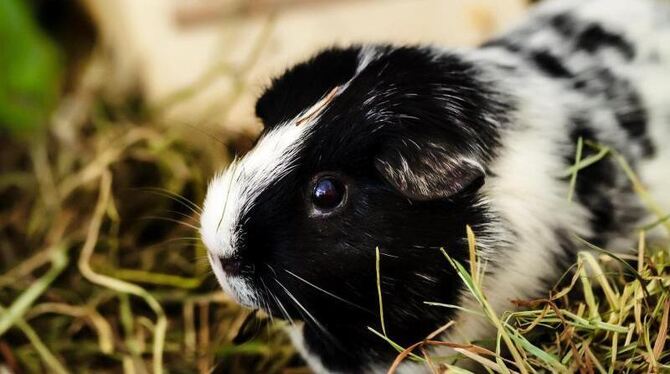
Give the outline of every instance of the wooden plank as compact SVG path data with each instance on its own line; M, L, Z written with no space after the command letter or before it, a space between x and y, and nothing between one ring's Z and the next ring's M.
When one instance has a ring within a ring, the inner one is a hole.
M289 65L307 57L323 47L363 42L432 43L448 46L471 46L516 20L525 10L525 0L396 0L390 1L258 0L252 1L204 0L81 0L93 15L116 61L119 81L129 87L138 83L149 103L156 105L172 102L163 118L168 122L221 126L228 131L257 131L259 127L253 116L253 102L271 76L280 72Z

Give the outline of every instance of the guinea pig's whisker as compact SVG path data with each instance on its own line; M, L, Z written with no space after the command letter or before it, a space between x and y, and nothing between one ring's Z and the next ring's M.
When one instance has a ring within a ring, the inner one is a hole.
M421 249L433 249L438 250L444 247L436 246L430 246L416 245L412 245L412 248Z
M175 238L167 239L158 243L152 244L146 247L147 248L152 248L159 247L175 242L179 242L184 241L192 243L196 243L196 244L200 242L200 238L192 237L177 237L179 238ZM192 247L185 247L187 249Z
M294 273L286 269L284 270L292 276L317 290L322 292L327 295L332 297L346 304L364 311L373 314L371 311L359 305L341 297L318 286L311 282L310 282Z
M267 286L265 287L269 290L269 294L274 300L278 306L280 310L280 311L286 320L287 321L293 326L295 326L295 324L293 320L288 313L288 312L277 296L272 293Z
M198 237L177 237L179 238L174 238L166 240L164 243L179 241L191 241L200 242L202 238Z
M270 264L266 264L266 265L273 273L276 278L277 276L277 272L275 270Z
M270 314L270 310L268 298L264 296L261 297L261 301L265 306L265 310L266 310L271 322L274 323L273 317L271 312ZM267 296L271 296L271 293L267 286L262 278L260 278L261 283L264 289Z
M197 218L185 213L173 210L166 210L165 213L168 213L176 215L182 218L189 219L197 219Z
M298 300L277 278L273 278L295 304L304 312L306 316L310 318L316 325L320 329L329 336L331 335L325 328Z
M151 216L147 216L140 219L156 220L160 220L179 224L188 227L197 231L199 230L199 228L191 224L181 221L180 220L167 217Z
M262 298L262 304L264 304L266 312L267 310L268 312L267 314L272 324L273 322L274 324L274 319L272 315L269 311L269 301L266 299L268 298Z
M202 209L195 203L191 200L183 196L163 188L152 187L150 188L141 188L140 190L146 191L161 196L166 197L180 204L188 209L196 215L200 216Z
M293 326L293 322L288 315L285 310L283 306L267 285L261 276L259 279L268 296L275 301L285 319ZM273 317L270 311L270 300L264 298L266 305L268 314L273 321Z
M295 326L295 323L293 319L289 314L287 310L286 310L284 306L281 302L278 297L273 294L271 295L276 302L277 302L279 306L282 313L287 321L293 326Z
M200 257L202 258L195 259L194 263L196 266L200 266L204 267L208 265L209 265L209 259L205 257ZM214 274L212 269L210 267L210 269L205 271L203 275L207 275Z
M235 178L237 167L238 167L237 156L233 160L230 165L231 170L229 170L230 175L230 180L227 187L226 196L224 200L224 204L220 219L217 225L217 232L219 230L225 216L225 213L227 209L231 189L233 181Z
M191 124L187 124L185 125L193 129L210 138L210 140L213 140L227 148L229 144L225 142L223 138L221 138L214 133L213 131L209 131L209 129L198 126Z

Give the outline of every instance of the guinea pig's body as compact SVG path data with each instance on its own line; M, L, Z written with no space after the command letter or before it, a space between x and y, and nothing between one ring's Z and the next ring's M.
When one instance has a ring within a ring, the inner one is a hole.
M318 372L373 372L385 370L398 352L366 328L379 328L374 248L379 248L382 295L387 336L407 347L450 320L457 322L443 338L458 341L486 338L491 329L474 315L424 304L431 301L472 307L470 298L439 249L444 248L456 261L467 262L466 224L474 229L481 258L487 263L483 286L489 302L499 311L513 308L511 300L543 296L572 261L578 249L575 236L620 252L634 247L635 228L654 219L633 190L631 182L615 159L607 156L579 171L571 203L569 168L574 164L577 139L584 139L582 159L599 152L595 145L610 147L626 158L662 209L670 210L670 11L670 3L659 0L559 0L542 5L519 27L471 51L373 45L328 50L281 75L259 100L256 109L266 128L254 150L212 180L205 202L201 230L216 275L225 290L243 304L293 321L290 335L311 366ZM405 366L407 371L423 371L419 366Z

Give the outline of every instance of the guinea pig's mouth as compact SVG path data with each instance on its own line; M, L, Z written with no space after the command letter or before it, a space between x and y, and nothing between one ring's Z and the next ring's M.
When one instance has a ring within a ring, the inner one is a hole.
M249 281L245 276L235 269L235 265L229 263L208 251L208 257L213 271L218 281L225 293L232 297L241 305L253 309L259 309L259 297Z

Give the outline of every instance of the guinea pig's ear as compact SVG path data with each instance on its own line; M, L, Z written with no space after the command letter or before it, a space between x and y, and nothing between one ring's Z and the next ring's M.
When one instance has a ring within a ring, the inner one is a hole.
M485 170L479 161L472 158L457 155L431 142L420 143L409 140L398 141L380 153L375 160L375 166L385 180L403 195L413 200L424 201L451 197L455 194L465 190L479 188L484 183Z
M273 80L271 84L256 102L255 111L257 117L261 119L265 128L270 128L278 124L292 119L305 110L315 104L334 88L347 82L354 76L359 64L359 53L361 48L357 46L346 48L335 48L324 50L310 59L291 68L281 75Z

